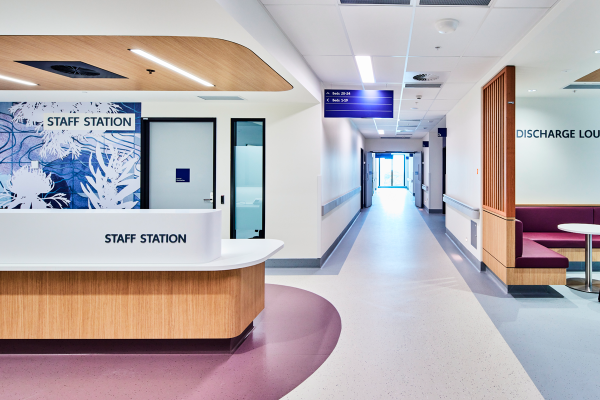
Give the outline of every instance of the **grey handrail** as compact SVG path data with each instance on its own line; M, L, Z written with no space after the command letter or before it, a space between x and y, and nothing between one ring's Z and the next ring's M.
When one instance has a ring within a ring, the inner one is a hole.
M323 205L322 206L322 216L323 216L330 212L337 207L352 197L358 192L360 192L362 186L358 186L358 187L343 195L338 197L335 199Z
M472 219L480 219L480 209L472 207L453 198L444 194L443 197L443 201L451 207Z

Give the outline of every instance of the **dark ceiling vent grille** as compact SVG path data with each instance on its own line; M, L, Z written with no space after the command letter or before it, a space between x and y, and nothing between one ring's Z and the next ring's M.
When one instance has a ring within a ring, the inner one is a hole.
M423 74L418 74L414 76L413 77L414 80L424 82L430 81L434 81L439 79L439 76L437 75L426 73L421 73Z
M46 71L71 78L83 78L87 79L100 78L109 78L128 79L125 77L108 71L80 61L16 61L16 62Z
M244 99L238 96L197 96L200 98L204 100L244 100Z
M410 5L410 0L340 0L341 4L352 4L373 5Z
M575 90L586 89L600 89L600 84L590 84L586 85L580 84L572 84L567 86L563 88L566 89Z
M491 0L420 0L420 5L444 6L488 6Z
M440 83L431 84L425 83L406 83L405 86L405 88L439 88L443 85Z

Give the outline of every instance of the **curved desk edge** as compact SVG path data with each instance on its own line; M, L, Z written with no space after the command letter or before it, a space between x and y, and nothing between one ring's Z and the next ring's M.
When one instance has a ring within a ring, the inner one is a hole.
M271 239L222 239L222 256L208 263L194 264L72 264L0 264L0 271L222 271L245 268L265 262L284 247L284 242L279 240Z

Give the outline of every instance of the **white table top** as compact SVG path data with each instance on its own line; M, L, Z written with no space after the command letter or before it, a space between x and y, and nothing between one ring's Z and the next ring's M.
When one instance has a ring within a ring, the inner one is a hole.
M208 263L196 264L4 264L0 263L0 271L223 271L243 268L259 264L270 258L284 247L284 241L269 239L222 239L222 256Z
M571 223L565 224L558 225L558 229L567 232L583 234L600 235L600 225L592 224L584 224Z

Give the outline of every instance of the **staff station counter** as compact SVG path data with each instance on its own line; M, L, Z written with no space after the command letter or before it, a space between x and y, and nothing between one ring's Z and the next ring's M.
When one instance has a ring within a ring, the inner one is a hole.
M264 262L283 248L283 242L276 240L221 240L220 210L0 210L0 224L4 227L0 236L0 339L210 339L233 338L243 333L264 308ZM142 234L147 241L142 243Z

